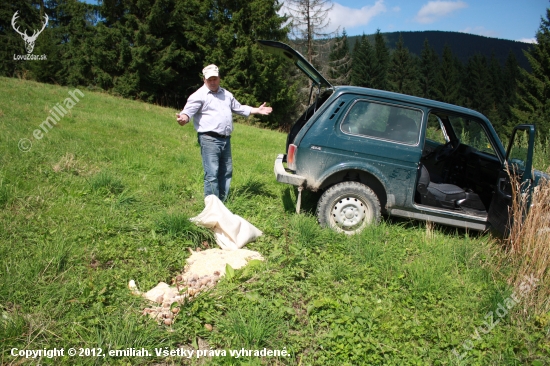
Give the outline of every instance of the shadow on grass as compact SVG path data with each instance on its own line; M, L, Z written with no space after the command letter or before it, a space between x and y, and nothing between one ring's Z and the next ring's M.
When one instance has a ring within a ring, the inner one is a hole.
M322 193L320 192L312 192L308 190L303 190L302 192L301 209L300 213L304 213L314 215L316 214L316 209L318 201ZM285 212L290 213L295 213L298 194L298 187L286 187L282 195L282 201Z
M436 230L440 233L447 236L457 236L462 237L467 236L473 239L480 238L487 235L487 231L479 231L475 230L456 227L441 224L433 223L433 230ZM406 229L410 229L422 227L425 227L426 223L425 221L418 220L388 215L384 215L385 222L389 225L399 225Z
M241 197L264 196L270 198L275 198L276 196L266 188L266 184L257 180L251 179L253 180L249 180L244 184L235 188L234 190L230 192L230 196Z

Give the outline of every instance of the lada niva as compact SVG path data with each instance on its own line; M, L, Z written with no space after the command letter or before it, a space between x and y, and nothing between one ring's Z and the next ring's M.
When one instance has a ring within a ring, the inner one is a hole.
M492 228L502 235L507 235L512 192L509 171L511 167L526 186L534 187L543 176L548 180L548 175L532 169L532 162L535 133L535 125L520 125L515 128L506 151L489 120L483 115L471 109L427 99L392 92L352 86L333 86L298 52L286 44L273 41L258 41L264 49L290 60L311 79L313 102L293 125L287 137L286 153L276 157L274 168L277 181L299 187L297 207L299 211L302 188L322 192L317 205L316 213L320 224L348 234L356 233L378 220L382 214L429 221L468 229L483 230Z

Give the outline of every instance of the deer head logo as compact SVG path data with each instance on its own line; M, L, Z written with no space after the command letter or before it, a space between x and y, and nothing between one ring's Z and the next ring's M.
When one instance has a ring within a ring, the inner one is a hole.
M40 31L34 30L33 35L31 36L27 35L27 30L24 32L19 31L18 26L17 29L15 23L18 16L18 11L16 11L12 18L12 26L17 33L21 35L25 43L25 47L28 54L31 54L34 48L36 39L40 33L44 30L48 23L49 18L46 13L44 18L46 23L43 22L43 26Z

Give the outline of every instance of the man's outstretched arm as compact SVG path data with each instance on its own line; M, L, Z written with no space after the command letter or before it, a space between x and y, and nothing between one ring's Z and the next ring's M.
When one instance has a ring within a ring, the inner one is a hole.
M264 102L260 107L256 108L252 108L250 114L256 114L265 115L269 115L272 111L272 107L265 107L266 103Z

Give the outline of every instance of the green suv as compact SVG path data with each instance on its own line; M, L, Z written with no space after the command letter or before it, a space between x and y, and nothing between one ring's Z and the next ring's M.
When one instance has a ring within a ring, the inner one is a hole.
M292 127L287 137L286 154L281 154L276 158L274 167L276 178L279 182L297 186L299 191L297 206L299 212L302 189L323 192L316 207L319 224L350 234L357 233L384 214L427 221L476 230L493 229L506 236L509 222L508 208L512 200L511 186L506 167L512 167L522 181L530 183L530 187L536 186L541 178L550 179L548 175L531 169L535 132L535 125L520 125L515 128L507 151L503 146L492 125L484 115L469 109L436 101L386 91L350 86L333 86L299 53L286 44L273 41L258 41L264 49L289 59L311 79L314 101Z

